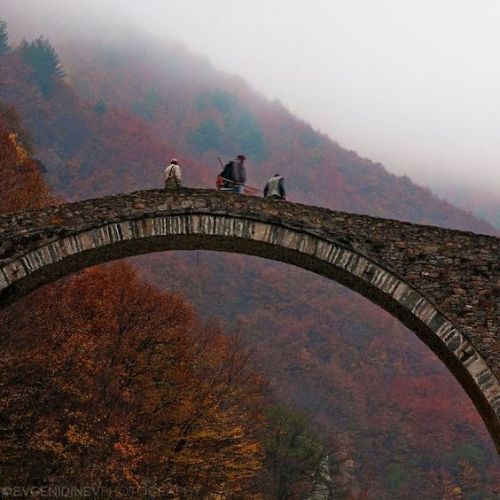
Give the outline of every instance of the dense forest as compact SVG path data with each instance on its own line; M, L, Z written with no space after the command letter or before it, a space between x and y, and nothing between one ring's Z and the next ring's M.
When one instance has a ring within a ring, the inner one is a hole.
M495 451L473 404L433 354L395 320L360 297L320 277L284 265L241 256L180 252L148 256L89 270L33 294L2 314L0 430L2 447L1 477L15 478L16 484L57 483L64 479L90 484L139 486L155 479L149 486L173 495L203 497L213 494L300 499L315 487L320 464L327 462L334 498L494 498L500 491L500 474ZM498 231L413 183L410 179L389 174L383 167L344 149L289 113L281 103L267 101L238 78L222 74L175 42L160 41L140 33L120 38L36 37L11 45L6 24L0 26L1 167L3 179L0 207L3 213L59 202L161 185L161 170L173 155L180 159L188 186L212 186L219 169L217 157L229 158L239 153L247 154L250 183L259 187L276 170L286 177L289 199L331 208L488 233ZM300 471L292 444L278 441L283 428L302 437Z

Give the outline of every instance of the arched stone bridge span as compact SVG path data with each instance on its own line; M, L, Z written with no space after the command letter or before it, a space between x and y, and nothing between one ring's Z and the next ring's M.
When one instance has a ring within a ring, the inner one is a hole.
M500 239L495 237L340 212L290 203L206 190L183 189L176 195L157 190L118 195L0 217L0 306L5 306L42 285L89 266L132 255L169 250L203 249L248 254L289 263L328 277L358 292L391 313L419 336L440 358L460 382L472 399L500 451Z

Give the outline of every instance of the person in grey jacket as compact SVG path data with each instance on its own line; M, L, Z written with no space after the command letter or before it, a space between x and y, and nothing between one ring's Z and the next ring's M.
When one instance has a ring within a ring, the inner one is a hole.
M284 183L284 177L279 174L275 174L266 184L264 188L264 198L272 198L286 200L286 195Z

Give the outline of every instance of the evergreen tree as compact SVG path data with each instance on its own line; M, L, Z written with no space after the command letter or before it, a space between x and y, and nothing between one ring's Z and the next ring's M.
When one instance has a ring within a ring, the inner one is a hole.
M8 42L7 22L0 18L0 56L10 51L10 48Z
M33 81L39 88L45 97L50 97L54 89L56 82L64 77L64 71L61 66L59 58L54 48L47 39L41 37L29 43L25 40L21 43L20 50L23 61L33 68Z
M267 423L264 433L264 447L265 457L264 462L274 482L275 493L274 497L278 500L286 500L293 495L297 496L301 488L310 489L316 479L322 462L325 458L325 453L320 440L310 429L305 418L289 407L279 405L269 408L266 414Z
M95 104L94 109L95 112L99 115L105 114L108 108L107 104L106 103L103 99L99 99Z
M147 121L154 121L155 112L161 103L162 99L160 93L155 89L150 89L141 100L135 102L132 107L133 111Z
M220 147L221 139L221 131L214 119L209 118L202 121L197 128L189 131L187 135L187 143L198 153L202 153L208 150L215 150Z
M239 102L238 98L226 92L220 91L214 91L200 94L197 99L196 105L198 112L204 113L211 109L219 113L223 122L222 129L213 118L208 118L201 122L198 128L190 131L187 137L188 144L198 153L211 149L221 148L226 151L238 150L244 151L247 156L259 161L264 160L267 156L266 144L257 118Z

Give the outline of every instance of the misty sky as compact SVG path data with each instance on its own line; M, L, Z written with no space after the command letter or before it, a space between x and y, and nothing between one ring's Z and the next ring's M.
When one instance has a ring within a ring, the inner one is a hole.
M390 171L408 173L424 185L456 178L500 192L500 0L311 0L307 1L289 0L146 0L120 2L137 22L156 34L167 34L183 41L196 51L205 54L220 68L238 73L271 98L278 98L290 109L343 145L373 160L383 162Z
M180 40L199 54L206 55L217 68L240 75L271 99L277 98L294 113L325 133L345 147L373 160L382 162L392 172L409 175L421 184L428 185L444 182L478 185L492 193L500 193L500 0L307 0L85 0L84 5L105 18L114 10L131 17L138 25L155 34ZM78 0L64 0L65 6L83 4Z

